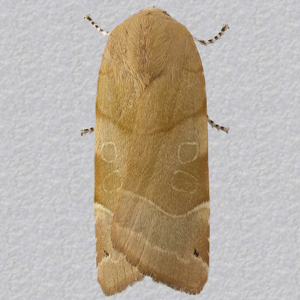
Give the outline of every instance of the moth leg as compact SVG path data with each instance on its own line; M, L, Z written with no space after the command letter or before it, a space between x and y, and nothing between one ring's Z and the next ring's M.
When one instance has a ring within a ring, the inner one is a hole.
M211 44L218 40L223 35L228 28L229 30L229 28L228 24L224 24L220 32L213 38L207 41L201 40L198 39L194 37L194 40L200 43L205 46L208 46L206 45Z
M104 30L100 28L99 27L92 19L89 14L84 17L84 18L88 20L99 32L106 36L110 35L109 34L109 32Z
M93 128L86 129L82 129L81 132L81 136L85 135L85 134L94 132L94 128L92 127Z
M229 127L227 127L221 126L217 124L213 121L207 116L208 120L208 123L213 127L211 128L216 128L218 131L221 130L227 133L228 133L229 129Z

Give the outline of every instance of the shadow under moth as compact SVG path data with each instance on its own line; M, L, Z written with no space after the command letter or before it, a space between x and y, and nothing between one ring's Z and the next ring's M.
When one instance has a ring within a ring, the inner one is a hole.
M122 291L147 275L152 277L154 281L163 283L174 289L191 294L199 293L207 281L209 265L209 220L210 214L209 193L208 146L207 123L220 130L228 132L229 128L217 125L207 117L205 82L202 63L194 41L207 45L219 39L229 27L225 24L220 33L211 40L205 41L194 38L184 25L175 20L165 11L152 6L137 13L109 32L99 28L88 15L86 17L98 31L109 37L102 59L97 86L96 113L95 127L82 130L82 134L95 131L95 217L97 264L98 280L105 295L112 295Z

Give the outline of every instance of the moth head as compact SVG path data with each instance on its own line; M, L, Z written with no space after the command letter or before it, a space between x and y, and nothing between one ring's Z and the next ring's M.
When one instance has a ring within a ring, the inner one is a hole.
M169 16L170 16L167 12L167 11L161 9L154 6L153 7L149 7L143 10L144 11L146 11L148 13L157 12L161 12Z

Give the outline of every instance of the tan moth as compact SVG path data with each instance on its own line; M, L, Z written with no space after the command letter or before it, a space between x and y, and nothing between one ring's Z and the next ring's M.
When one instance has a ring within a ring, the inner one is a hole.
M220 33L214 38L208 41L198 40L192 36L185 26L175 20L165 11L151 6L132 16L109 33L99 28L89 16L85 17L102 33L109 36L102 59L97 86L96 115L95 128L82 130L82 135L95 130L95 214L97 265L98 280L105 295L111 295L122 291L127 287L142 279L146 275L177 290L196 295L201 291L208 278L209 252L209 219L210 213L209 196L208 149L207 122L218 129L228 132L229 128L217 125L207 117L205 82L201 60L194 41L207 45L220 38L229 26L225 24Z

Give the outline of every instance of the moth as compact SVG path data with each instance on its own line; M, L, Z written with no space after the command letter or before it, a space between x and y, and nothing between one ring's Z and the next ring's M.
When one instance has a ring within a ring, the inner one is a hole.
M109 37L102 59L97 86L96 113L95 128L82 130L82 134L95 131L95 198L94 196L98 280L105 295L112 295L122 291L147 275L152 277L154 281L163 283L172 288L196 295L203 289L208 277L209 255L209 220L210 214L209 195L208 144L207 122L218 129L228 132L229 128L217 125L207 117L205 82L201 60L195 44L195 40L204 45L212 43L222 36L229 25L224 25L220 33L213 39L206 41L194 39L186 27L171 17L167 12L155 7L150 7L140 11L109 32L99 28L87 14L86 18L102 33Z

